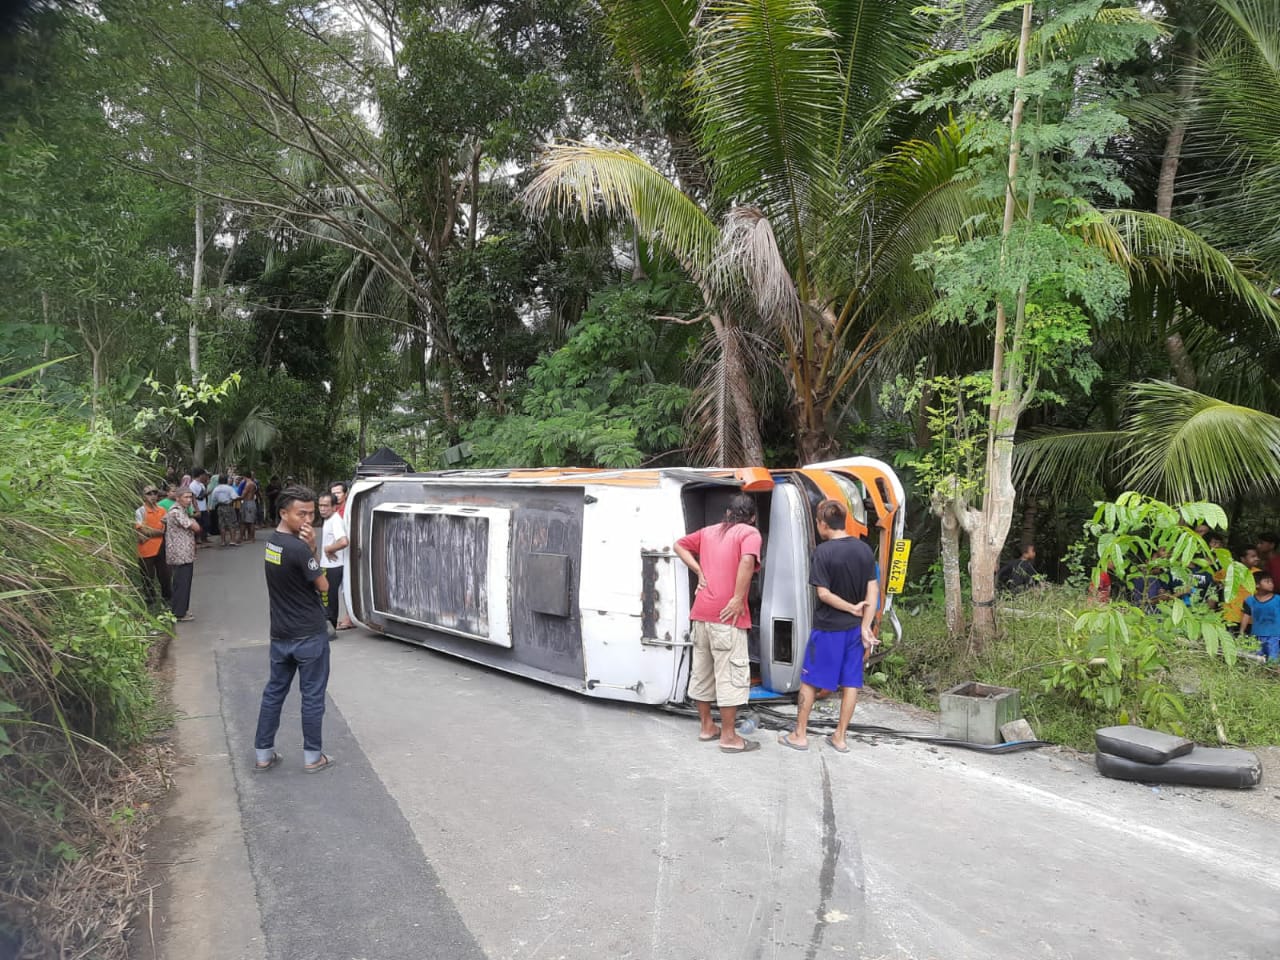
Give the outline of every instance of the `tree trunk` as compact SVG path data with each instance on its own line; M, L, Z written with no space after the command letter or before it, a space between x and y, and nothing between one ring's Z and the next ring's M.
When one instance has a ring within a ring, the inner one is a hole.
M1162 157L1155 208L1157 215L1171 220L1181 153L1188 127L1188 113L1195 86L1194 64L1199 49L1193 37L1184 53L1185 61L1180 66L1180 74L1177 89L1177 102L1180 108L1173 121L1167 135ZM1186 389L1197 389L1198 379L1194 364L1179 333L1173 332L1166 337L1165 346L1176 382Z
M1198 54L1197 40L1191 38L1184 53L1184 62L1180 66L1180 73L1177 90L1178 113L1175 117L1166 138L1158 184L1155 211L1159 216L1171 219L1177 174L1183 145L1188 127L1188 113L1195 86L1194 64Z
M91 344L87 344L91 354L92 372L91 399L91 416L93 421L97 421L100 414L100 394L102 386L101 350L96 348Z
M480 204L479 192L480 188L480 166L482 151L478 143L473 149L470 171L470 183L471 209L468 224L468 250L474 250L476 245Z
M193 383L200 376L199 320L202 309L205 242L204 229L204 205L202 199L197 196L195 210L195 223L194 252L192 274L191 312L188 335L189 364Z
M1033 496L1024 503L1019 543L1032 543L1035 539L1038 515L1038 501Z
M977 652L995 635L998 628L995 609L996 579L1000 555L1012 523L1016 492L1012 482L1013 462L1013 436L1020 412L1022 387L1018 337L1025 303L1025 285L1019 296L1013 348L1006 363L1007 314L1003 299L997 302L993 352L991 404L989 410L985 486L981 513L967 524L971 548L970 570L973 607L972 649ZM1016 208L1016 186L1021 149L1020 128L1026 101L1022 88L1015 90L1010 130L1010 145L1002 236L1006 239L1012 231ZM1033 5L1025 4L1022 9L1022 20L1017 55L1016 75L1020 79L1026 76Z
M721 466L761 466L765 464L762 439L759 430L759 422L750 391L750 383L734 329L713 313L711 320L722 354L727 384L745 464L717 464Z
M933 499L933 512L940 517L941 529L940 549L944 583L945 615L948 634L952 639L962 636L965 630L965 623L960 566L960 541L962 528L960 516L965 506L935 492Z

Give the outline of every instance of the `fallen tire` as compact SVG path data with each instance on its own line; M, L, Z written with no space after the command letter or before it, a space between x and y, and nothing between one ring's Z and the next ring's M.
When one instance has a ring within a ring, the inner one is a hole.
M1095 756L1096 767L1103 776L1123 780L1243 789L1258 785L1262 779L1261 761L1256 754L1245 750L1196 747L1189 753L1158 764L1147 764L1100 751Z
M1100 752L1146 764L1161 764L1175 758L1189 754L1196 747L1193 742L1185 738L1131 725L1102 728L1095 732L1095 744Z

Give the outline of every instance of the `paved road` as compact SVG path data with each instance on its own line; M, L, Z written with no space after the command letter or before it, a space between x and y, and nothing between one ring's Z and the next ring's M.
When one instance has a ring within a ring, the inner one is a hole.
M358 631L335 640L325 745L341 765L320 777L302 775L296 693L288 702L279 744L287 765L262 776L252 772L251 733L265 671L266 603L258 549L202 551L193 592L196 616L173 646L180 751L188 760L151 854L167 868L149 936L140 937L136 957L172 960L446 960L822 958L1276 958L1280 950L1280 820L1211 791L1161 789L1101 780L1086 763L1059 751L995 758L898 741L861 742L846 757L821 748L802 755L770 743L751 756L727 757L697 741L693 722L652 710L597 703ZM868 703L863 721L919 726L890 706Z

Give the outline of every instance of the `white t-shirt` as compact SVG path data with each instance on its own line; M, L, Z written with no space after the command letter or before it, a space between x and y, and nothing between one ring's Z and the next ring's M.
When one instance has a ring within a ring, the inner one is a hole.
M202 512L206 511L207 507L205 499L205 493L206 489L204 484L197 480L193 480L189 486L195 500L195 504L197 511Z
M210 493L209 498L215 506L222 504L228 504L233 502L238 497L234 487L224 482L214 487Z
M345 566L347 551L345 547L335 553L332 559L328 555L327 549L330 545L347 537L347 530L344 519L335 512L323 523L322 534L321 564L325 569Z

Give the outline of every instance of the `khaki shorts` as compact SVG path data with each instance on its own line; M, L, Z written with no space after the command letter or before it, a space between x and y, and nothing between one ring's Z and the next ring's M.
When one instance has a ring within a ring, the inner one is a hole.
M688 692L691 699L704 702L713 702L722 707L734 707L748 703L750 683L750 671L747 636L747 630L728 624L692 621L693 658Z

